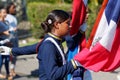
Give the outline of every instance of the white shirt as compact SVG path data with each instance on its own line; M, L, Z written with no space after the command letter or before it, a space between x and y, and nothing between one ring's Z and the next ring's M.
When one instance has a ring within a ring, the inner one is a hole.
M17 21L16 17L10 14L7 14L6 19L5 17L6 22L7 20L9 25L10 31L17 27Z

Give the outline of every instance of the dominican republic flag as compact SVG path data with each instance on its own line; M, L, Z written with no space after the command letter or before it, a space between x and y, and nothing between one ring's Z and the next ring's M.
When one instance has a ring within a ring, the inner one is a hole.
M104 0L104 2L107 2L106 6L101 15L101 17L93 39L92 44L90 47L90 49L86 48L82 50L82 51L75 55L74 59L79 61L82 65L88 69L98 72L96 71L112 71L116 69L120 66L120 0Z

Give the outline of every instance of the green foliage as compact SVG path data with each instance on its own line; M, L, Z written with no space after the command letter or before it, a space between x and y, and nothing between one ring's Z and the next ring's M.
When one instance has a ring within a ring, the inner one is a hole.
M39 38L43 36L44 34L44 33L40 25L41 22L45 20L47 16L50 11L56 9L60 9L68 11L72 10L71 9L71 5L69 4L55 4L45 3L34 2L30 3L26 6L28 6L27 9L27 13L29 21L34 25L32 26L31 30L35 38Z
M95 2L91 1L91 3L90 1L88 5L89 11L89 17L87 22L88 26L88 31L87 29L86 34L87 38L89 38L90 34L90 33L92 30L94 24L99 11L101 4L101 2L99 2L99 5L95 5Z
M27 0L28 3L33 2L40 2L53 3L62 3L66 2L67 3L71 3L73 1L71 0Z
M28 6L27 8L27 12L29 20L33 25L31 29L32 33L33 33L34 37L38 38L42 36L43 36L44 33L40 25L41 22L44 21L49 12L54 9L61 9L69 11L71 10L71 5L72 7L71 1L73 0L64 0L66 2L71 3L69 4L63 3L59 3L59 1L63 1L63 0L28 0L29 2L27 6ZM88 5L89 9L90 9L89 13L89 17L87 22L88 24L88 30L86 31L86 35L88 39L90 34L90 33L95 22L95 20L97 16L99 10L102 3L102 1L98 0L98 6L97 4L96 6L94 1L96 0L91 1L89 0ZM46 3L43 3L44 2Z

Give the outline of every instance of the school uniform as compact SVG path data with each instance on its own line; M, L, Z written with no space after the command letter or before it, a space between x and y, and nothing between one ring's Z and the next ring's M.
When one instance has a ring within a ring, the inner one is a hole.
M73 60L70 61L63 65L63 62L62 57L59 51L55 45L50 41L49 40L45 41L45 39L49 38L50 37L56 41L59 46L62 44L62 40L57 38L52 35L47 34L45 37L44 41L43 41L39 47L38 54L37 59L38 57L39 63L39 79L42 80L64 80L64 78L67 74L71 73L77 68L76 65L73 64Z
M63 61L59 51L55 46L54 44L49 41L45 41L45 42L43 41L42 43L38 43L31 45L23 47L17 48L12 48L12 51L11 51L14 56L19 55L24 55L35 54L36 52L37 47L38 49L38 55L37 57L39 61L39 74L40 74L39 76L40 80L63 80L65 76L66 75L73 72L75 69L75 65L74 67L71 61L72 61L72 60L68 62L63 67ZM69 35L65 37L64 38L65 41L66 39L68 47L70 48L74 48L75 45L73 45L77 43L77 41L73 41L78 39L78 37L76 37L76 36L80 36L83 35L79 33L78 35L77 33L77 35L72 38L70 35ZM49 37L53 38L59 45L60 46L63 41L63 40L58 39L52 36L47 34L48 35L46 35L44 40ZM45 61L41 60L45 58ZM46 70L44 69L45 67L46 69ZM38 47L39 44L39 49ZM46 66L44 65L47 64Z
M17 48L12 48L11 52L13 53L11 54L15 56L20 55L25 55L36 54L36 48L39 43L35 43L35 44L23 47L18 47L20 48L15 47Z

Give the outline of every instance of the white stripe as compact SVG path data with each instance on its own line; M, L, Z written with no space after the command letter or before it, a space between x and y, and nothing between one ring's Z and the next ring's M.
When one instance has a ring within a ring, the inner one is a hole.
M97 30L95 34L95 36L93 40L92 45L90 49L92 49L96 44L96 43L100 41L101 45L107 49L109 51L111 51L112 45L114 38L117 25L114 21L111 20L109 24L108 24L105 14L105 12L103 12L103 14L99 24Z
M106 19L106 18L104 11L102 17L100 21L97 29L95 35L93 39L92 45L90 49L96 45L96 44L102 37L105 33L105 31L106 31L108 27L108 23Z
M106 30L104 35L100 41L101 45L105 47L108 51L111 51L112 46L114 39L117 25L114 21L112 21L111 19L110 24L107 30Z
M57 43L53 38L49 37L50 38L45 39L45 41L48 40L52 42L53 44L54 42L54 44L58 49L62 57L63 62L63 66L66 62L65 57L63 52L60 47Z

